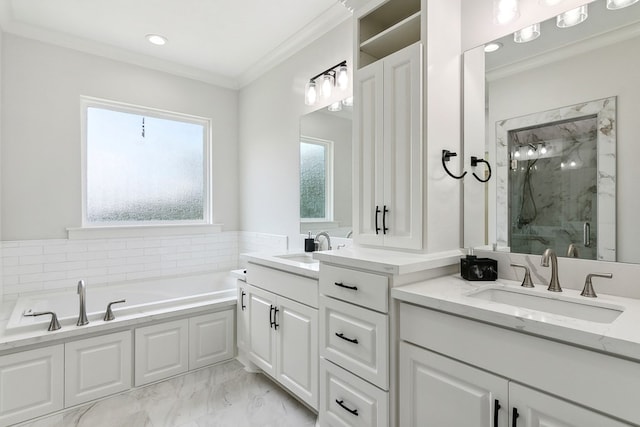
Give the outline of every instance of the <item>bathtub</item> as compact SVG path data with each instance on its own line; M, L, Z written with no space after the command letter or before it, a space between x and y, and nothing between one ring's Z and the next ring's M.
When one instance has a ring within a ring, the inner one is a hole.
M89 325L104 323L103 318L109 302L125 299L125 303L112 305L112 309L116 320L174 311L184 308L213 304L217 302L228 304L236 299L236 279L227 272L221 272L166 278L160 278L110 285L98 285L92 286L90 281L86 281L86 308ZM56 313L63 330L67 328L75 327L79 312L79 298L74 289L61 292L41 293L19 297L4 330L8 334L41 330L46 333L51 316L25 317L22 313L31 312L52 311Z

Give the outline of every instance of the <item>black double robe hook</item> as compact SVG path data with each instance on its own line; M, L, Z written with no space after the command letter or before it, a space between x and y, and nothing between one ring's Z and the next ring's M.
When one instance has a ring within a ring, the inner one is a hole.
M464 176L468 173L465 171L459 176L453 175L448 169L446 165L446 164L450 159L450 157L454 157L457 156L457 153L442 149L442 165L446 173L453 178L458 180L464 178Z
M492 173L492 171L489 162L483 159L480 159L474 156L471 156L471 166L474 167L478 165L478 163L484 163L486 166L488 170L488 175L486 179L482 179L474 172L473 171L473 176L479 181L484 183L489 181L491 177Z

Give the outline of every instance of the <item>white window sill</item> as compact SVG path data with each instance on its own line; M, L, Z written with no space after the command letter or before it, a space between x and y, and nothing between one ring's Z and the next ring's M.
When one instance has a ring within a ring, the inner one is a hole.
M150 237L184 235L191 235L207 233L218 233L222 232L222 224L193 224L191 225L147 225L125 226L95 226L75 228L67 228L68 236L69 240L97 239L104 238Z

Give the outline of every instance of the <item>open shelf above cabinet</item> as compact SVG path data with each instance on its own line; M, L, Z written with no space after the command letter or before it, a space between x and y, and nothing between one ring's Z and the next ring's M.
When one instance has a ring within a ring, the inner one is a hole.
M369 63L386 56L420 40L420 21L421 13L418 11L401 21L368 39L360 44L360 52L367 55L361 55L361 67Z

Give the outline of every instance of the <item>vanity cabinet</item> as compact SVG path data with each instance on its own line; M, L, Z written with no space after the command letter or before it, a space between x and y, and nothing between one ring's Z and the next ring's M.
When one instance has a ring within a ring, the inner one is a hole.
M63 409L64 399L64 344L53 346L6 355L0 357L0 426L5 426Z
M408 249L422 249L423 226L422 209L423 180L422 87L422 43L416 43L356 71L354 91L355 102L354 121L354 239L358 244Z
M640 415L637 409L637 396L630 396L637 389L640 376L640 365L633 362L443 313L402 302L400 309L399 399L400 426L444 425L453 426L471 425L496 427L539 426L612 427L637 425Z
M132 384L132 341L131 330L117 333L109 334L71 342L65 344L65 406L68 407L130 389Z
M400 348L400 422L402 426L419 426L432 425L494 427L540 426L615 427L627 425L601 414L508 380L504 378L456 361L402 341Z
M296 283L303 291L307 285L314 289L315 296L305 296L306 302L317 301L317 280L311 279L252 264L248 267L247 278L248 284L244 286L245 319L247 323L248 340L245 336L249 360L314 409L318 409L318 312L317 308L284 296L287 287Z

